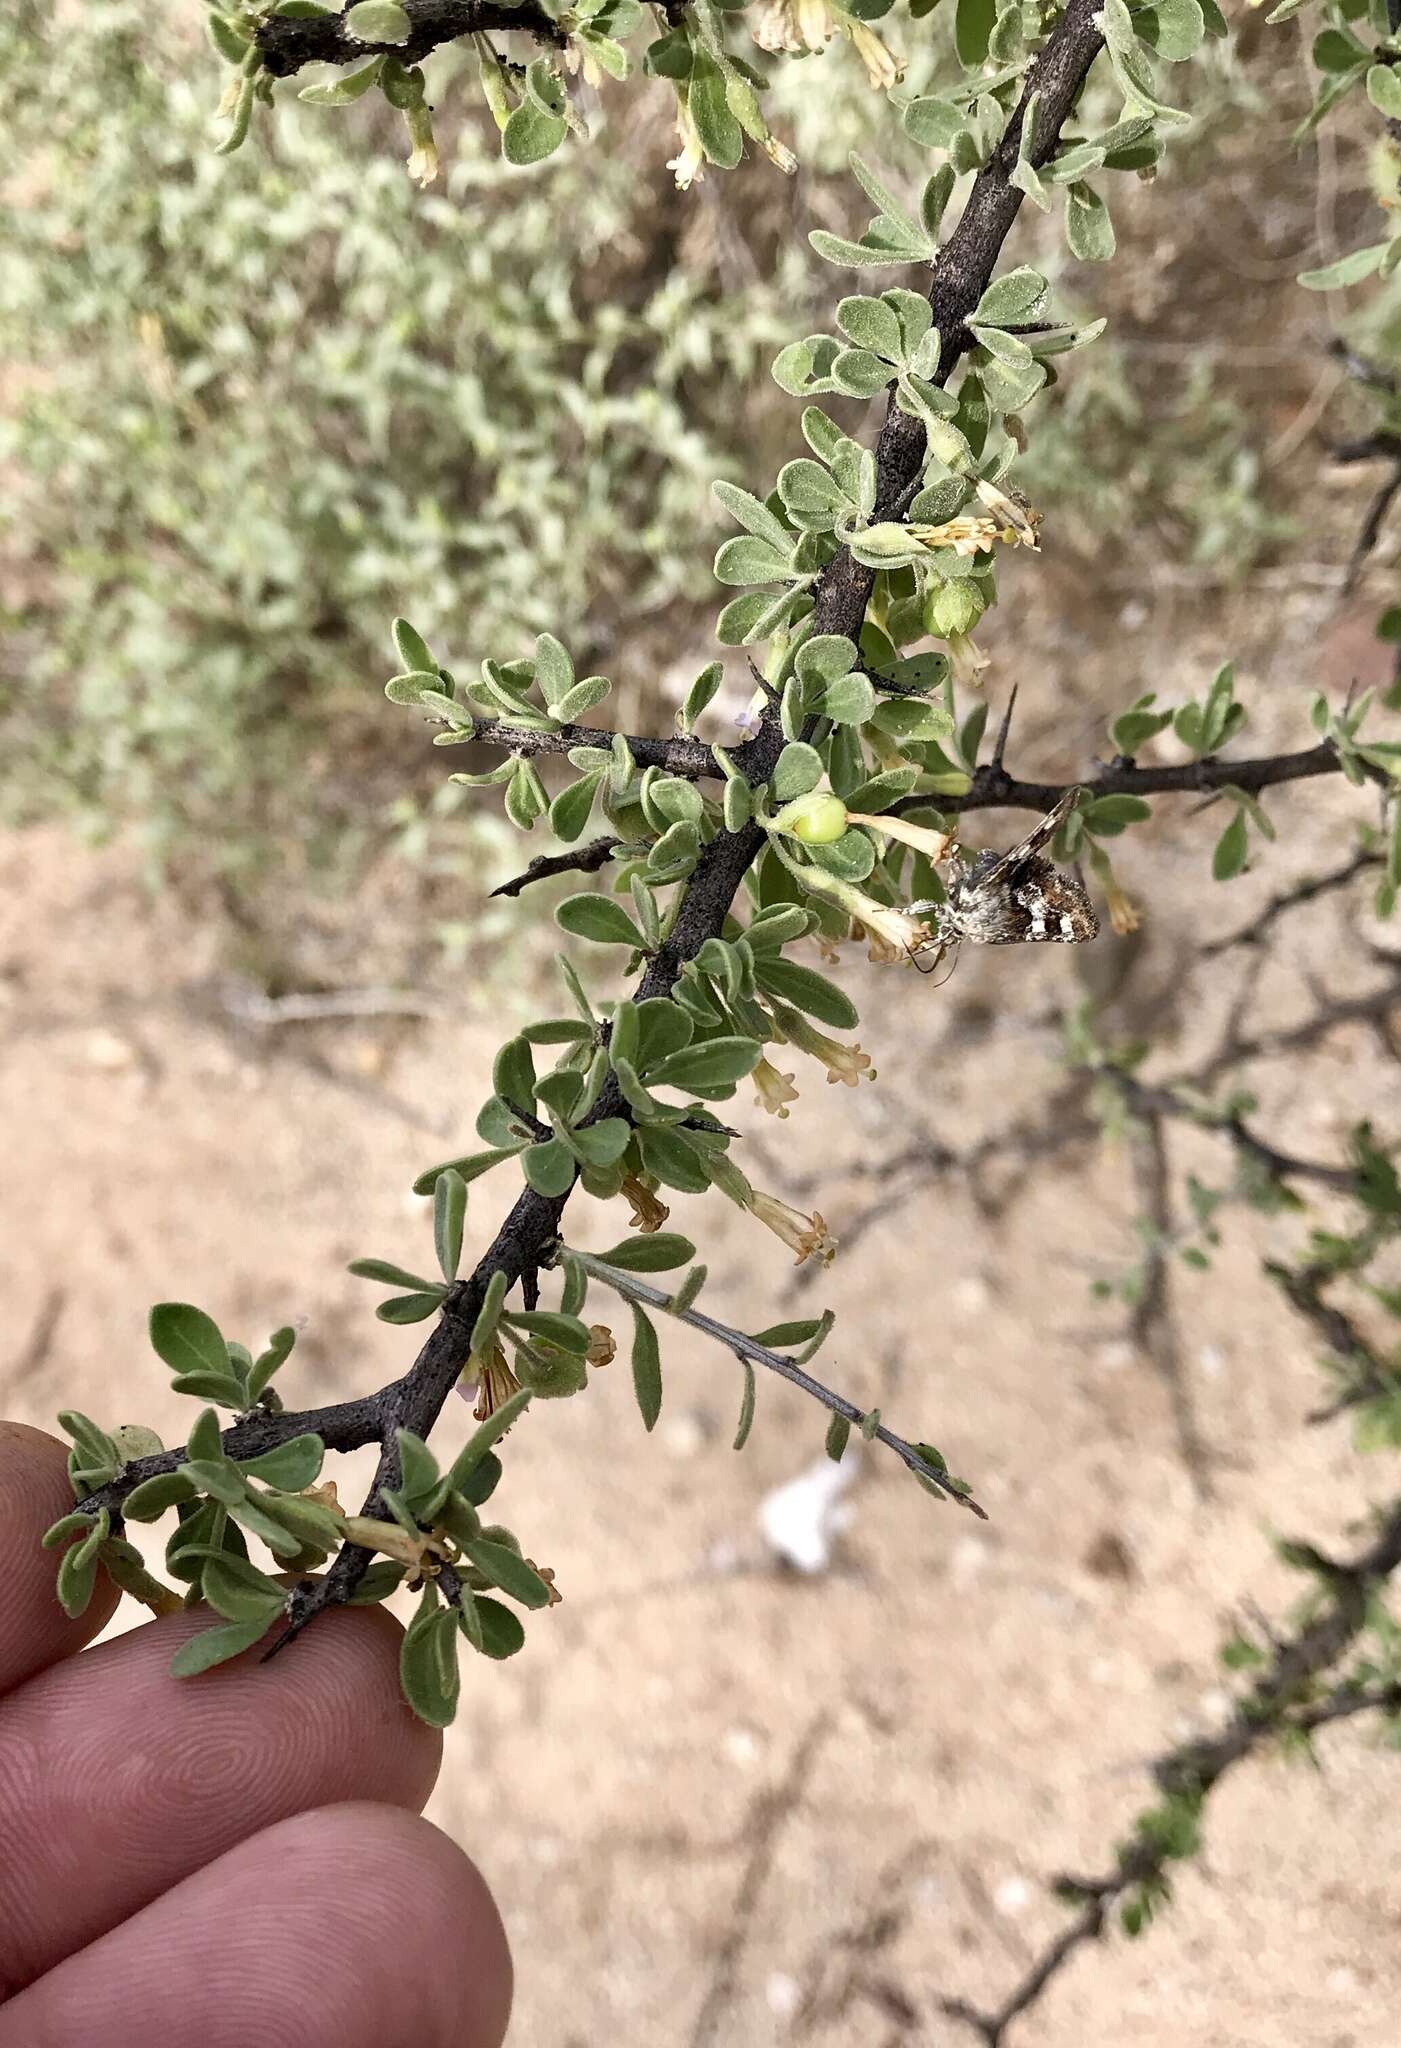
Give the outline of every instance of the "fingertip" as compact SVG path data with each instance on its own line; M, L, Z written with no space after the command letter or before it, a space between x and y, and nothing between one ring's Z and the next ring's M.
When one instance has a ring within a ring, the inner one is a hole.
M41 1549L43 1532L74 1508L73 1490L67 1474L67 1445L44 1431L16 1421L0 1420L0 1637L0 1693L14 1687L37 1672L79 1650L101 1630L118 1604L119 1590L100 1572L87 1610L78 1618L67 1617L57 1600L56 1583L60 1553Z

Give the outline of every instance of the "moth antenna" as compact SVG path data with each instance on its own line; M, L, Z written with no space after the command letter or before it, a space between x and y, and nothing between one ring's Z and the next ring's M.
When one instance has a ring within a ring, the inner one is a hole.
M1002 770L1011 721L1017 699L1019 685L1014 682L999 729L991 761L992 768L998 771Z

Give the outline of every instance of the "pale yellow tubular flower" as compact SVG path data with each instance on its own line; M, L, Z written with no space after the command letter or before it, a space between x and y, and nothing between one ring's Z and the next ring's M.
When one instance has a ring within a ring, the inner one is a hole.
M862 1077L874 1080L876 1075L869 1056L858 1045L837 1041L819 1030L800 1013L786 1006L778 1006L775 1015L776 1026L782 1030L785 1040L821 1062L827 1069L827 1082L856 1086Z
M486 1421L504 1401L519 1388L519 1382L507 1361L502 1345L494 1338L485 1359L473 1353L457 1384L457 1391L466 1399L476 1392L474 1418L479 1421Z
M425 105L406 109L405 115L413 147L407 163L408 175L423 189L439 176L440 164L432 127L431 112Z
M897 816L848 813L849 823L865 826L910 846L927 857L935 865L944 860L955 842L956 834L917 825Z
M864 64L871 87L879 91L889 91L904 76L905 60L894 53L867 23L842 16L838 26L851 43Z
M798 158L790 148L772 135L767 135L763 146L771 162L786 175L794 175L798 167Z
M853 885L814 867L804 869L802 878L805 887L832 900L861 927L870 943L869 956L873 962L894 962L909 957L911 951L928 942L932 936L928 925L874 899Z
M693 181L700 181L703 177L704 149L697 126L684 96L677 94L677 127L681 148L676 157L667 161L667 168L673 170L677 187L682 190L688 190Z
M631 1226L643 1234L651 1234L661 1229L670 1216L670 1210L638 1176L628 1173L622 1182L621 1191L631 1206Z
M756 1190L748 1203L751 1213L798 1255L795 1263L801 1265L810 1257L817 1257L823 1265L830 1264L836 1249L836 1242L829 1234L821 1214L815 1211L810 1217L773 1196Z
M990 657L983 653L968 633L955 633L948 636L946 643L954 680L971 687L981 687L984 674L990 665Z
M1115 933L1121 936L1127 936L1139 929L1142 920L1140 910L1115 882L1110 882L1107 888L1107 900L1111 925Z
M826 0L793 0L792 9L799 46L815 53L822 50L835 32L839 24Z
M991 517L961 515L937 525L911 524L907 529L910 537L929 550L951 548L958 556L969 557L992 546L1003 534L1004 529Z
M364 1548L380 1552L386 1556L419 1570L423 1568L429 1551L442 1555L442 1545L426 1531L415 1536L396 1522L384 1521L355 1515L346 1519L345 1528L348 1540Z
M1038 552L1037 530L1041 523L1041 514L1024 502L1003 492L995 485L981 478L976 485L977 495L1001 524L1000 538Z
M756 1101L767 1113L777 1116L781 1121L789 1116L788 1104L798 1099L798 1091L792 1084L795 1076L779 1072L765 1057L760 1057L750 1076L756 1087Z

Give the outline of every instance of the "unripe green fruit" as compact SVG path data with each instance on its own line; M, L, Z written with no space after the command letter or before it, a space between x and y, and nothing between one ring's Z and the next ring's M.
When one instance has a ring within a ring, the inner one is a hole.
M840 839L848 828L847 810L841 799L829 792L811 792L796 799L781 810L772 821L773 828L806 844L829 845Z
M934 636L946 639L956 635L966 634L981 616L984 606L976 586L968 579L934 584L926 597L924 609L924 624L927 632Z

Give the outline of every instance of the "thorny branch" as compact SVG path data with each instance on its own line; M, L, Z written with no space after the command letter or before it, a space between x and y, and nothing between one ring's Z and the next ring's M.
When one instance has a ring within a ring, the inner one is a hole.
M1348 1564L1318 1559L1328 1590L1325 1606L1294 1636L1276 1646L1268 1668L1237 1703L1233 1719L1219 1736L1184 1743L1158 1758L1151 1771L1163 1795L1188 1797L1202 1804L1226 1772L1274 1740L1291 1735L1307 1735L1333 1721L1368 1710L1394 1715L1401 1706L1401 1686L1360 1687L1344 1683L1321 1701L1309 1698L1312 1682L1337 1663L1363 1629L1371 1598L1401 1564L1401 1502L1390 1507L1371 1546ZM1063 1878L1056 1887L1067 1898L1081 1901L1076 1917L1042 1953L1000 2007L987 2011L957 1997L942 2000L943 2012L973 2028L986 2048L1004 2048L1010 2028L1038 1999L1081 1946L1105 1936L1114 1904L1136 1887L1161 1883L1172 1852L1150 1832L1142 1831L1120 1848L1115 1868L1101 1878Z
M1094 774L1063 783L1030 782L1008 774L997 756L975 768L968 791L961 795L935 795L917 792L888 806L890 815L934 809L946 815L962 815L977 810L1018 809L1047 814L1070 789L1082 789L1089 798L1111 795L1209 794L1226 787L1238 787L1253 795L1271 786L1338 772L1341 764L1330 741L1300 751L1233 761L1210 757L1183 764L1142 766L1128 759L1100 765ZM595 872L621 842L606 838L593 841L579 856L561 855L553 866L535 873L536 864L494 893L517 895L531 881L578 867ZM629 746L644 744L629 738ZM718 766L700 773L719 772Z
M559 24L534 0L516 0L516 4L503 4L503 0L402 0L413 29L408 41L392 46L361 41L347 31L341 13L298 16L267 14L257 25L256 40L266 70L274 77L291 76L309 63L352 64L386 53L407 65L417 64L440 45L477 33L522 32L542 44L563 49L567 39Z
M1102 43L1095 0L1069 0L1054 30L1028 72L1025 89L999 144L974 181L963 215L931 267L929 293L934 325L945 339L938 380L945 383L972 341L966 323L989 281L1024 198L1012 181L1027 103L1038 95L1036 165L1050 160ZM569 1193L547 1198L528 1188L519 1196L471 1275L450 1288L439 1320L407 1374L365 1401L357 1443L379 1439L382 1454L363 1512L373 1518L381 1505L381 1490L399 1481L397 1429L427 1437L468 1359L470 1337L492 1276L499 1271L510 1285L533 1277L556 1238ZM683 892L672 925L638 985L637 1000L668 996L684 964L720 931L741 880L763 846L764 833L752 823L737 834L721 833L706 846ZM876 448L877 518L892 516L920 474L925 450L924 426L897 407L892 396ZM856 562L843 546L824 570L814 590L813 631L859 639L876 572ZM321 54L340 62L350 55L337 17L270 17L259 29L266 63L284 74ZM349 1599L373 1559L371 1552L347 1543L324 1578L301 1582L287 1627L267 1655L279 1650L325 1607ZM407 0L416 38L394 52L402 61L415 61L421 50L470 28L512 25L459 0ZM772 705L747 753L745 771L752 784L768 780L786 741ZM599 1119L629 1114L612 1075L593 1113ZM112 1508L152 1470L149 1460L135 1460L116 1484ZM532 8L514 25L542 29L549 19ZM279 1441L291 1434L279 1416L262 1425ZM318 1428L315 1415L302 1417L302 1430Z

